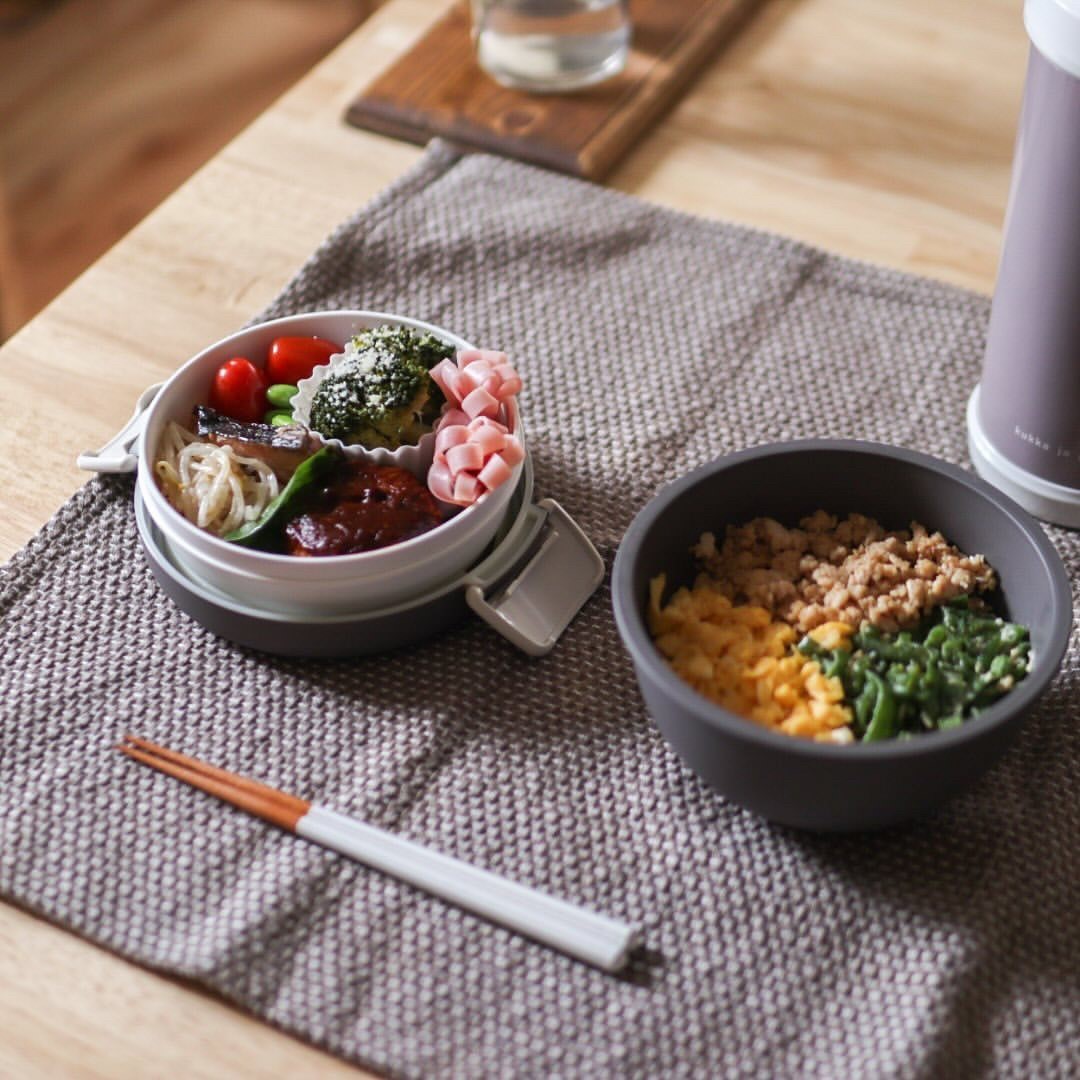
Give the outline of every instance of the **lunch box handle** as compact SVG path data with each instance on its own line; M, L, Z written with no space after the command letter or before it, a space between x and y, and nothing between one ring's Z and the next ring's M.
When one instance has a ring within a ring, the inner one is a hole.
M79 455L76 460L77 467L83 470L100 473L121 474L134 472L137 467L138 458L131 450L141 434L147 410L164 383L159 383L149 387L140 395L132 415L122 429L98 451L87 451Z
M555 500L546 498L528 507L520 522L521 533L517 543L503 543L495 554L466 574L466 601L472 610L502 636L531 656L542 656L550 652L564 630L605 576L603 560L581 529Z

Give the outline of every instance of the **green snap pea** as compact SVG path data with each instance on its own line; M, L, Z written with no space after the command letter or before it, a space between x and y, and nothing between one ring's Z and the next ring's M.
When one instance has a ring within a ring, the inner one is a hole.
M266 413L264 420L272 426L284 426L293 423L293 416L290 410L272 410Z
M341 452L332 447L324 447L313 455L302 461L285 486L267 505L258 519L246 523L224 536L225 540L246 546L272 551L278 533L284 525L297 511L297 507L311 490L328 477L338 468L342 459Z

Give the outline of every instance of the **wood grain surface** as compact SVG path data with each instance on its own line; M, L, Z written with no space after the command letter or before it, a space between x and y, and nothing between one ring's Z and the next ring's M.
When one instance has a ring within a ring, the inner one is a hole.
M631 0L629 8L633 22L633 45L625 70L601 85L570 94L529 94L502 87L481 70L475 58L467 3L454 3L419 41L350 105L345 118L356 126L421 144L438 135L468 148L497 153L586 178L601 180L649 129L725 41L734 35L762 0Z
M770 0L652 133L610 174L609 185L668 206L790 234L840 252L989 292L994 278L1027 46L1015 0ZM235 329L270 299L333 226L418 160L419 148L348 127L340 119L349 102L414 42L443 7L442 0L392 0L0 350L0 398L6 403L0 431L0 559L13 553L85 479L72 465L78 450L103 443L127 417L136 395L207 343ZM0 1077L330 1076L356 1073L175 980L141 970L9 905L0 905Z
M0 233L7 227L7 250L0 235L0 334L8 334L55 295L348 34L370 10L370 0L152 0L39 0L21 5L25 17L0 21L0 220Z

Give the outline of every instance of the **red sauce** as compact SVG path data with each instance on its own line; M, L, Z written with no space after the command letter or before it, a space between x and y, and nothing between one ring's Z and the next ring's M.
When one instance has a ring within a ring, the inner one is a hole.
M297 556L325 556L358 553L390 546L433 529L444 521L439 505L425 486L405 469L349 461L327 486L314 495L305 512L289 521L284 530L288 553Z

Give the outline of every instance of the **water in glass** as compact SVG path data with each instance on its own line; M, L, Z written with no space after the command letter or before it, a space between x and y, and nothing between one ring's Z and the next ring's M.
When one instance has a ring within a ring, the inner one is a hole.
M572 90L597 83L622 71L628 55L631 30L625 0L473 0L473 31L479 64L493 77L503 84L526 90L544 92Z

